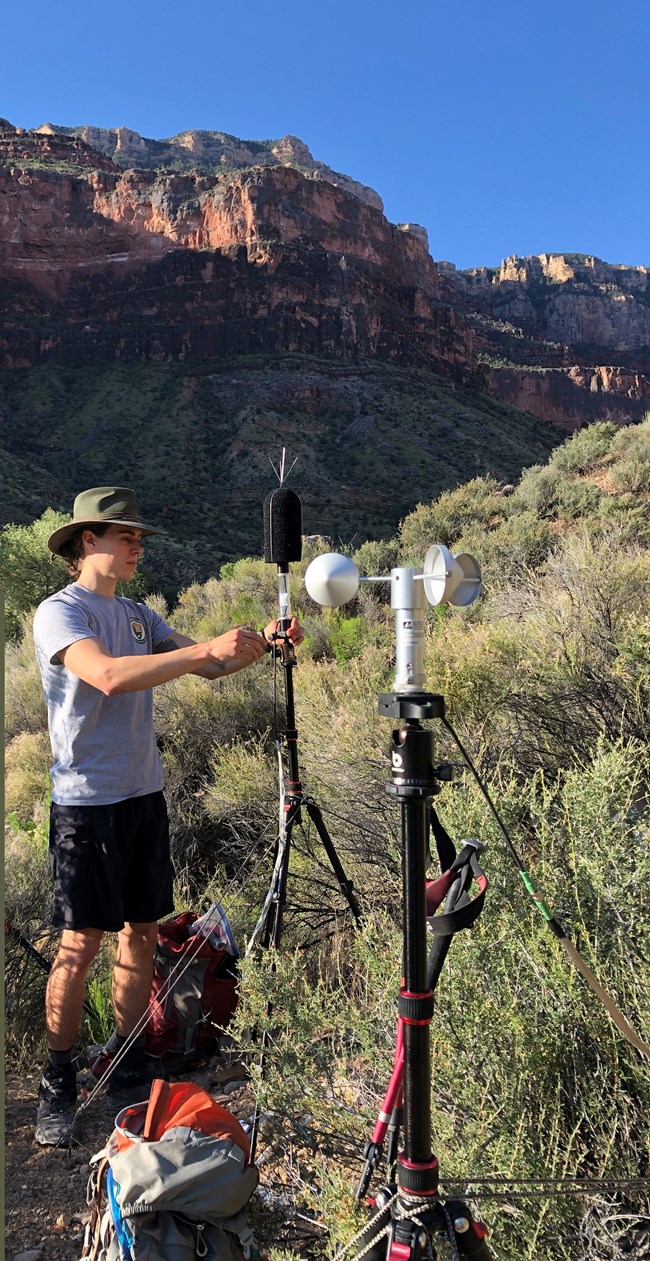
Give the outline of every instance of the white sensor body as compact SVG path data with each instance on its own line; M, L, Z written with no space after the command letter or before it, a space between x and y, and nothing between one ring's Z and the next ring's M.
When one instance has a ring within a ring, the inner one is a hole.
M391 572L391 606L395 610L396 638L396 670L394 688L395 692L421 691L425 686L425 622L426 600L421 568L394 568Z
M392 569L390 578L360 578L358 568L350 558L334 553L326 553L316 558L308 567L305 574L305 585L310 596L319 604L336 608L355 597L362 581L391 581L391 606L395 610L396 630L396 672L394 690L400 693L421 691L426 687L425 666L425 615L427 602L432 605L447 604L466 606L478 597L481 590L481 575L477 562L467 553L453 554L443 545L428 548L423 568L401 567Z

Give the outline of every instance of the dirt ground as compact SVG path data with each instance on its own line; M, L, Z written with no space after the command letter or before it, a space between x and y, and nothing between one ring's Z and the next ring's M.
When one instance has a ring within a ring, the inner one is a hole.
M36 1110L36 1097L40 1074L19 1075L8 1070L6 1080L5 1217L5 1259L12 1261L77 1261L81 1254L85 1225L89 1216L86 1194L90 1158L103 1147L114 1126L115 1112L100 1095L81 1115L78 1137L71 1150L38 1147L33 1138ZM253 1110L252 1092L245 1082L246 1069L239 1063L220 1058L201 1070L184 1076L210 1091L216 1099L242 1120L248 1120Z

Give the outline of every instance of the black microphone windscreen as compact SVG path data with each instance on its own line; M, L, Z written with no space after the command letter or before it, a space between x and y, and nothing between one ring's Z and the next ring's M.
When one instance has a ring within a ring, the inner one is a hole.
M302 556L302 507L300 497L289 489L279 486L264 500L264 558L266 562L282 565L292 561L299 561Z

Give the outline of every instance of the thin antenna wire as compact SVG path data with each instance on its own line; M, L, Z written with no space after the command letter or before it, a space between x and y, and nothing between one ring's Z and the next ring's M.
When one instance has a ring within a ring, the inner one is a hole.
M283 485L290 475L294 467L298 460L298 456L295 457L287 471L285 473L286 455L286 448L283 446L279 468L277 468L269 455L268 459L281 486Z

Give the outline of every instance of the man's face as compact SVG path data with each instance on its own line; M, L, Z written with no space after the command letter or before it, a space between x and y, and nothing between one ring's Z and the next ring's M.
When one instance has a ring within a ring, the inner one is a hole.
M139 529L125 526L112 525L102 536L95 536L90 529L84 532L84 541L86 545L86 558L93 557L93 568L104 576L119 581L128 581L133 577L140 556L144 549L141 541L142 533Z

